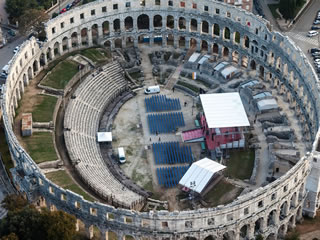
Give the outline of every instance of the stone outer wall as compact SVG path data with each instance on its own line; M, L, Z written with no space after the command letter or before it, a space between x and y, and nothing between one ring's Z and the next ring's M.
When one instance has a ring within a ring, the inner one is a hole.
M33 37L22 44L19 53L13 56L1 104L6 135L10 150L16 166L12 170L13 180L19 191L31 201L35 201L52 209L61 209L74 215L86 225L90 237L93 233L93 225L100 229L103 239L107 239L106 235L108 231L116 232L120 240L126 235L130 235L137 239L182 239L189 237L204 239L209 236L219 239L253 239L255 235L260 234L271 239L280 238L301 219L303 211L313 217L319 202L319 189L310 183L319 183L319 172L320 153L318 148L319 104L319 84L314 71L306 58L291 40L277 32L273 32L268 22L247 12L222 3L208 0L197 0L197 9L192 9L192 1L187 0L183 9L178 1L172 1L173 6L168 6L168 1L161 1L159 6L153 1L146 0L145 6L140 6L140 1L130 1L130 7L126 7L127 1L105 1L101 0L74 9L49 21L46 26L48 41L39 44ZM302 126L306 141L314 142L311 153L307 153L288 173L272 183L238 198L230 204L210 209L201 209L193 211L175 211L139 212L117 208L97 202L88 202L77 194L61 188L45 178L36 164L20 145L12 129L14 115L25 86L51 61L67 52L99 44L112 48L117 47L125 47L128 42L137 47L140 35L150 36L150 46L154 44L154 36L163 36L162 46L169 44L167 39L173 39L173 47L182 47L181 41L185 41L185 48L194 47L198 50L205 50L251 69L257 69L257 77L270 82L285 98L290 106L294 108ZM149 17L150 25L148 30L138 30L137 18L143 13ZM153 27L153 18L156 14L162 16L162 27ZM125 19L129 15L133 20L133 27L125 29ZM173 17L174 25L172 29L166 27L167 16ZM186 30L179 28L179 17L185 20ZM107 20L111 31L106 32L102 25ZM117 26L118 18L120 22L120 29L113 30L115 21ZM196 21L196 31L189 26ZM219 24L219 30L214 30L214 24ZM227 28L229 29L230 39L226 36ZM203 31L203 27L208 25L208 31ZM235 40L240 33L240 41ZM106 6L107 12L101 10Z

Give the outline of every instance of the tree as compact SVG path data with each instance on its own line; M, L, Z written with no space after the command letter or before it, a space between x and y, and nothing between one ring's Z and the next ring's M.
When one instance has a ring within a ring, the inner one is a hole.
M9 18L10 20L16 22L14 21L18 21L19 17L25 13L25 11L31 8L38 8L39 6L37 1L35 0L6 0L6 4L5 7L7 14L8 12Z
M4 236L2 240L28 240L33 239L56 240L64 239L65 240L72 240L76 233L75 225L76 221L75 217L62 211L51 212L46 209L41 209L41 212L32 205L25 204L25 202L18 196L11 196L4 199L3 204L7 208L8 212L7 216L0 221L0 236Z
M18 22L19 20L19 30L21 34L24 34L30 30L37 33L38 34L44 30L44 23L49 19L49 15L42 9L29 9L29 10L19 17Z
M3 199L2 203L4 208L8 210L9 211L13 211L20 210L27 206L29 202L20 195L11 194L13 195L8 195Z

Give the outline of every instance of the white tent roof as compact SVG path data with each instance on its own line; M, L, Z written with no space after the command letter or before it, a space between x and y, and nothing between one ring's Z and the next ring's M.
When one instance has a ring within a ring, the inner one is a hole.
M250 126L246 113L241 100L240 96L238 92L231 93L225 93L205 94L201 94L200 97L206 118L207 123L209 128L218 128L235 127L239 127Z
M98 132L97 135L97 141L100 142L111 142L112 140L112 133L110 132Z
M200 55L200 53L196 53L196 52L192 54L188 61L191 62L195 62L198 58Z
M277 109L278 107L277 101L273 98L268 98L270 99L263 99L257 102L258 109L261 111L266 110Z
M232 74L232 73L237 71L238 69L233 66L228 66L230 67L227 67L221 71L222 76L225 78L227 78L228 75Z
M210 58L210 55L205 55L199 60L198 64L200 64L200 65L204 63L206 60Z
M179 182L179 184L188 188L191 189L196 192L201 193L214 174L226 168L225 166L218 163L210 159L206 158L203 159L198 161L192 164L190 168L187 171ZM190 185L193 184L193 186Z
M230 65L230 63L226 62L221 62L217 64L214 68L215 71L218 71L224 67L228 65Z

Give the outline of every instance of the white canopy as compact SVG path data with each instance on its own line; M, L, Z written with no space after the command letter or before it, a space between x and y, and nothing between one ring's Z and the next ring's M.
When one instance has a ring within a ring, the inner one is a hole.
M217 64L214 68L215 71L218 71L225 67L226 66L231 64L227 62L221 62Z
M216 173L226 168L225 166L218 163L210 159L206 158L203 159L198 161L192 164L191 166L187 171L179 182L179 184L190 189L191 189L196 192L201 193L215 173Z
M196 53L196 52L192 54L188 61L191 62L195 62L198 58L200 55L200 53Z
M277 109L278 107L277 101L273 98L268 98L270 99L263 99L257 102L257 104L259 111L269 110L273 109Z
M225 93L205 94L201 94L200 97L202 104L207 123L209 128L218 128L235 127L239 127L250 126L246 113L241 100L240 96L238 92L231 93Z
M110 132L98 132L97 135L97 141L100 142L111 142L112 140L112 133Z
M199 60L198 64L202 65L206 60L210 58L210 55L205 55Z
M221 71L222 76L226 79L236 72L238 69L233 66L229 66L227 67Z

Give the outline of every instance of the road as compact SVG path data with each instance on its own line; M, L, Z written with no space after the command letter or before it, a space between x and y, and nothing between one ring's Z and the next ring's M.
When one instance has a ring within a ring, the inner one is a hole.
M21 36L14 41L5 45L1 50L0 48L0 70L2 70L3 66L5 66L10 60L13 56L13 49L17 46L21 44L26 38Z

